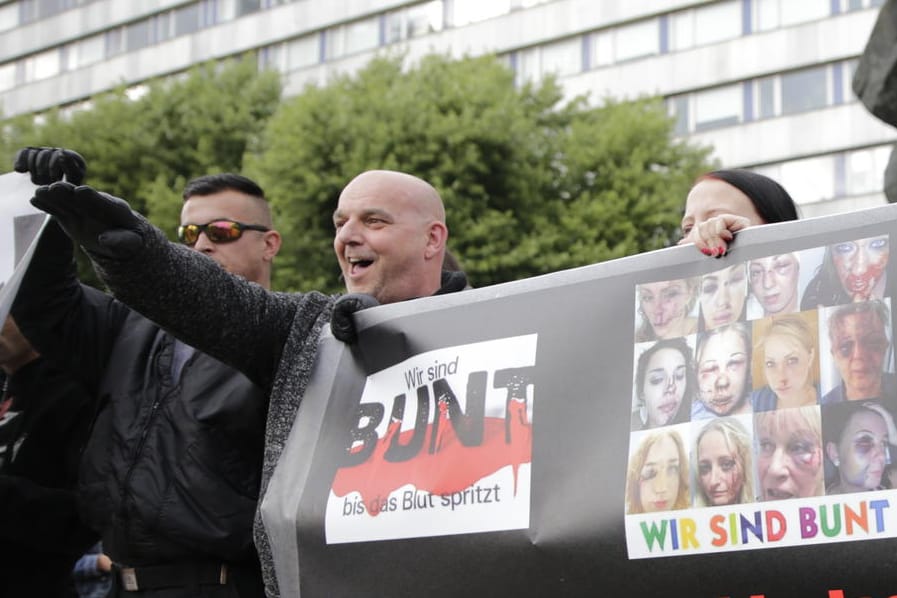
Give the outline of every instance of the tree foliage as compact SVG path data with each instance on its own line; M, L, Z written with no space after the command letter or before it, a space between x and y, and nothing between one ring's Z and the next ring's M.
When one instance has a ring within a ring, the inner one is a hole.
M606 97L594 108L584 97L565 101L561 87L552 79L516 87L513 72L494 56L455 60L434 54L412 66L399 56L377 58L353 75L339 75L324 85L307 87L298 95L281 101L279 76L272 72L258 73L252 60L199 67L178 79L149 83L146 94L131 100L123 88L96 98L91 109L64 116L54 110L38 120L22 117L3 122L0 152L9 165L16 150L25 145L67 146L83 153L88 163L87 183L125 199L171 234L179 217L181 189L190 178L214 172L244 172L265 187L285 242L274 273L277 289L342 290L332 250L332 214L343 186L362 170L377 168L407 171L433 183L446 203L451 247L475 285L481 286L601 261L668 245L675 236L684 197L696 175L711 168L707 150L676 141L662 102L655 98L623 103Z
M459 60L433 54L407 70L401 57L377 58L357 74L337 77L322 87L311 87L282 103L246 164L250 175L257 178L270 195L285 242L277 269L279 287L341 290L336 262L327 250L333 239L332 215L341 189L357 173L370 168L400 169L429 181L440 191L446 205L451 247L477 287L591 263L666 246L675 235L684 198L695 176L710 168L706 150L673 141L671 122L659 100L620 102L606 99L595 109L582 98L566 102L558 84L550 79L538 85L515 86L513 72L492 56Z
M88 167L85 183L128 200L132 207L146 215L170 235L174 233L180 215L182 187L189 179L206 174L225 171L240 172L248 144L260 133L280 101L281 83L275 72L258 72L252 59L224 63L200 65L181 77L150 82L140 97L131 100L123 87L96 97L91 108L64 115L54 109L37 120L30 116L18 117L3 123L0 139L0 155L10 167L16 151L23 146L60 146L75 149L85 157ZM85 279L93 280L91 270L83 264L81 270Z

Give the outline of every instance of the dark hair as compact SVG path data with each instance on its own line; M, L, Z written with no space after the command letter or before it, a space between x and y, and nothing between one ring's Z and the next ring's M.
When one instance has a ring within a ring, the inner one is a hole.
M455 255L447 248L446 248L444 253L444 257L442 267L442 271L459 272L463 271L462 267L459 261Z
M182 196L185 201L194 196L205 196L228 190L232 190L265 200L264 192L260 186L252 180L239 174L229 173L219 173L195 178L189 181L185 187Z
M697 180L712 179L720 180L738 189L748 197L763 220L767 223L772 223L796 220L800 218L797 205L787 191L777 182L770 178L752 171L741 169L721 169L704 174Z
M686 381L683 399L678 411L670 420L669 425L688 421L692 401L697 392L697 380L695 372L695 363L691 348L684 338L672 338L658 341L641 353L638 359L636 370L636 396L640 405L644 405L644 384L647 372L648 364L652 356L663 349L671 349L679 352L685 360L686 372Z

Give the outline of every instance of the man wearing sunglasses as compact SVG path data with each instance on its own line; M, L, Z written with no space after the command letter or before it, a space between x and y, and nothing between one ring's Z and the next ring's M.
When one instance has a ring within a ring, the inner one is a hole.
M264 587L252 531L261 479L267 406L264 390L232 367L175 339L154 323L108 295L78 282L73 264L72 242L54 220L45 229L13 309L26 335L47 357L71 372L101 401L79 467L78 494L81 516L90 527L102 535L104 551L114 562L112 595L165 597L198 596L263 597ZM271 213L261 188L246 177L222 173L192 180L185 188L179 236L194 255L203 253L210 268L238 275L242 283L262 289L270 285L272 261L280 248L280 235L272 229ZM68 179L79 183L85 170L72 167L77 155L56 149L28 148L17 155L16 170L31 172L34 183L46 183L61 177L63 166ZM200 281L184 276L177 281L178 309L195 314L192 297ZM227 327L227 318L218 318L215 326Z
M58 182L38 189L31 203L51 214L89 254L101 275L119 299L144 313L186 342L236 367L268 392L269 408L262 479L262 496L289 432L316 359L319 332L333 314L341 323L333 328L338 337L351 338L351 317L346 314L358 308L462 290L467 285L464 273L442 271L447 233L443 204L435 188L417 177L393 171L367 171L354 178L343 190L334 213L335 236L333 246L350 294L336 299L314 291L306 293L274 293L228 274L194 252L167 241L162 232L131 211L126 202L91 189ZM268 597L280 596L266 532L257 515L255 531ZM215 217L207 219L183 220L187 224L205 224ZM244 231L242 235L267 233L263 231ZM239 222L265 225L255 221L234 219ZM184 227L185 241L191 233Z

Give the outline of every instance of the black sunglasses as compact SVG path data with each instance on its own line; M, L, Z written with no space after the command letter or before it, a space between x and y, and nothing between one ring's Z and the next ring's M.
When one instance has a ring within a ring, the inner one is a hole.
M216 220L205 224L188 224L179 226L177 231L178 239L184 244L192 247L198 241L200 233L205 233L208 239L214 243L229 243L240 239L244 230L252 230L266 232L271 229L261 225L247 224L229 220Z

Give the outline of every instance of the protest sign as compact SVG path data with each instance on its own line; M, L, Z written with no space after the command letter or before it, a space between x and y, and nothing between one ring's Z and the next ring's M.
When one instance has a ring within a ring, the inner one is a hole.
M5 320L22 277L31 258L38 236L48 217L30 204L29 200L34 194L35 185L31 183L28 175L13 172L0 175L0 195L3 199L0 203L0 324Z
M897 595L897 472L890 458L888 420L897 409L891 310L896 273L888 251L897 208L887 206L863 212L755 228L741 232L732 251L720 260L703 257L692 247L678 247L511 283L380 307L358 314L361 337L350 349L324 337L314 376L261 508L272 542L282 594L305 596L500 596L817 597ZM809 345L782 353L772 341L778 327L805 331ZM838 412L851 403L864 405L864 432L859 434ZM715 434L716 454L701 440Z

